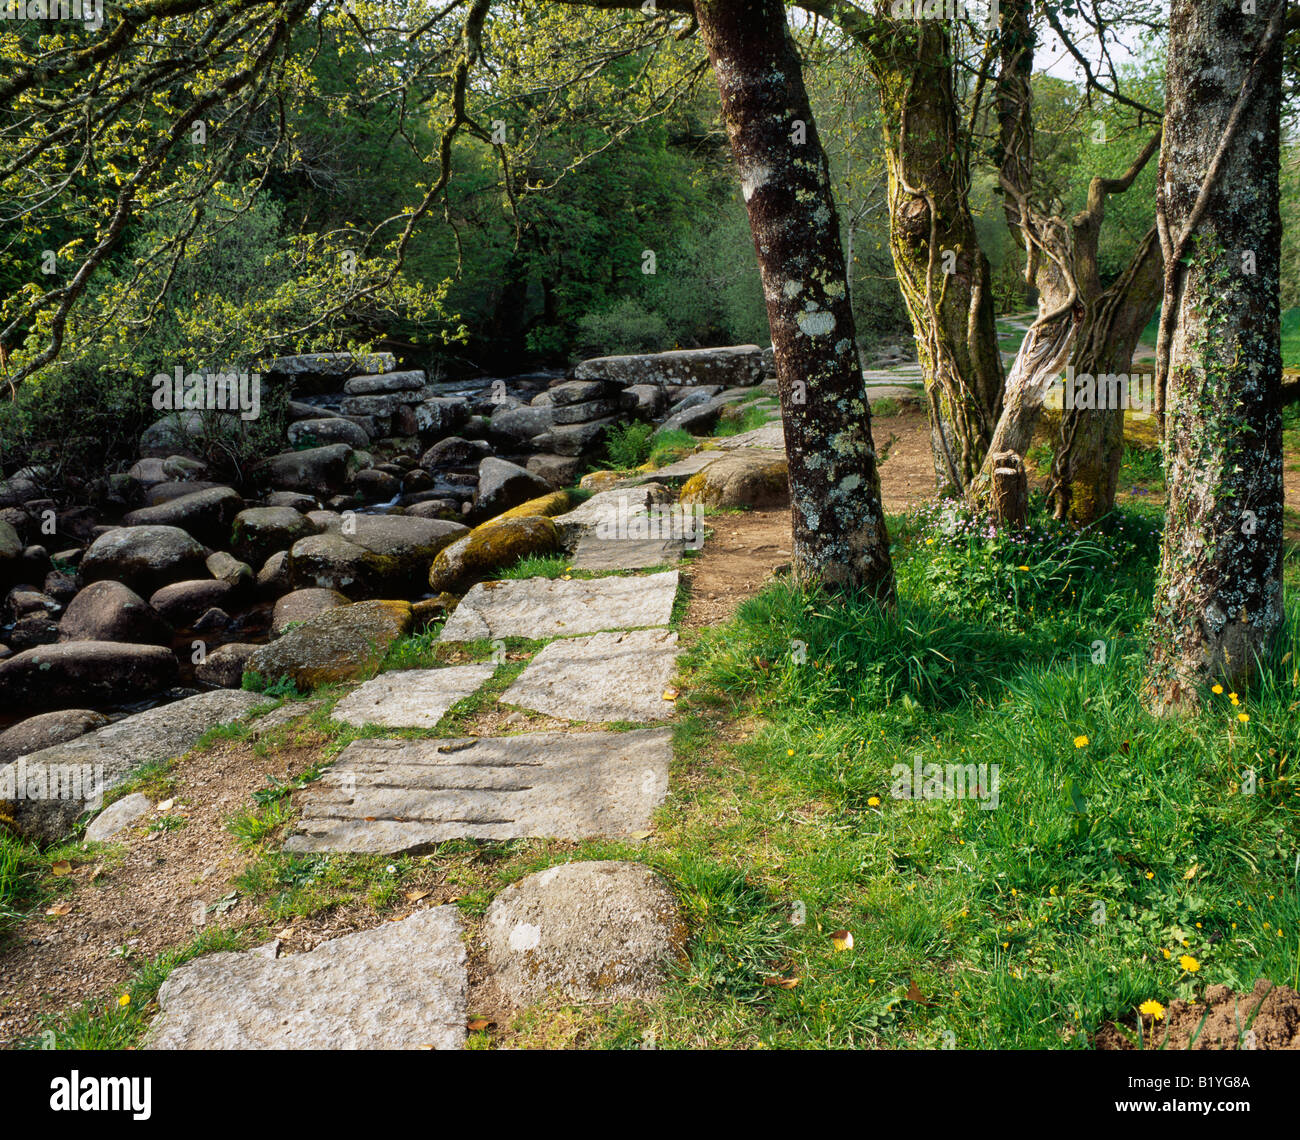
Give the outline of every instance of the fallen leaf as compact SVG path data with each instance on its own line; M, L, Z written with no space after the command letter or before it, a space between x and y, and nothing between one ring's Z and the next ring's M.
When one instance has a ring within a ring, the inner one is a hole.
M653 831L649 830L643 830L631 833L629 838L640 840L647 839L653 835Z
M404 896L408 902L414 903L419 901L428 896L429 891L406 891Z
M275 938L283 940L290 938L294 933L291 927L287 927L275 933Z
M851 950L854 945L854 941L852 933L847 930L837 930L830 935L835 950L840 951Z
M51 868L51 873L56 876L65 876L71 874L73 871L72 865L66 860L61 860L54 863Z
M677 699L679 695L678 689L673 688L666 688L662 694L662 699L668 701L673 701Z
M800 983L797 977L779 977L774 977L764 978L763 985L778 987L788 989L793 989Z
M161 802L157 805L156 810L161 813L167 812L173 807L175 802L173 798L170 798Z
M66 915L71 912L72 908L71 904L66 901L55 904L45 911L46 916L61 916Z
M1195 863L1184 875L1184 880L1190 880L1195 877L1195 876L1199 870L1199 863Z
M484 1030L494 1023L487 1019L483 1018L477 1018L467 1022L467 1028L469 1031L476 1032Z
M906 995L906 999L923 1005L928 1004L927 1000L917 985L914 980L909 980L909 987Z

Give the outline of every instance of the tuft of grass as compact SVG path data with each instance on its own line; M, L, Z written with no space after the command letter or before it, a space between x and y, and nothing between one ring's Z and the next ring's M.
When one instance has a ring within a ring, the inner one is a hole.
M737 404L725 409L719 419L713 433L713 438L727 438L765 426L769 421L770 415L767 409L753 404Z
M678 461L693 453L699 447L696 439L688 432L682 429L673 429L661 433L654 439L649 456L650 465L656 468L669 465Z
M615 424L608 427L605 434L605 445L608 467L614 470L632 470L644 464L651 455L654 425L641 422L631 422L624 424Z

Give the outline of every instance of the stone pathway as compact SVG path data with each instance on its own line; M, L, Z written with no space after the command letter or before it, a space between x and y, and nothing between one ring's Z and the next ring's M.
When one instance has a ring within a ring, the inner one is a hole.
M356 740L343 750L336 763L301 795L301 820L284 847L289 852L364 852L390 854L416 851L435 843L460 838L494 840L540 837L572 840L626 836L649 828L651 813L665 798L672 739L666 728L624 732L526 733L514 736L423 740Z
M575 580L538 578L477 584L466 594L442 630L440 640L449 642L516 637L538 640L618 629L668 625L679 582L677 570L644 576Z
M680 582L677 570L635 575L632 570L674 563L703 536L646 531L670 496L658 482L599 494L556 522L574 550L574 567L624 572L598 579L528 579L481 583L468 591L439 635L447 643L514 637L545 642L498 703L574 723L579 729L496 736L389 738L366 736L352 741L323 775L296 795L300 816L283 847L289 853L390 855L422 851L447 840L627 838L646 834L668 790L674 706L678 635L668 627ZM208 954L175 970L158 995L161 1012L146 1043L155 1049L462 1048L467 1038L468 986L463 921L456 907L438 906L282 959L276 942L250 952ZM555 994L570 1000L653 999L684 949L686 930L674 894L663 878L638 863L579 863L553 867L504 890L494 902L482 935L492 991L507 1005L526 1005ZM350 725L437 731L448 711L491 681L495 662L386 672L358 686L335 704L332 718ZM616 732L594 727L617 722L643 726Z
M366 682L338 702L331 713L333 719L358 726L372 724L386 727L433 729L449 709L457 702L470 696L493 675L496 666L475 664L442 668L387 672Z

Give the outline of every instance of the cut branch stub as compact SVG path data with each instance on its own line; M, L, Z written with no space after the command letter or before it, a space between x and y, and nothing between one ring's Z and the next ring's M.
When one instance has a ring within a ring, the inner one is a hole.
M993 457L991 505L998 522L1015 527L1022 527L1027 519L1028 498L1027 493L1027 476L1023 460L1015 451L1003 451Z

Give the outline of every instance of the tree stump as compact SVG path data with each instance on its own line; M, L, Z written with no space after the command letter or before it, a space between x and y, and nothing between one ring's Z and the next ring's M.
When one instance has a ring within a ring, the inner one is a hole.
M1016 527L1023 526L1027 518L1027 476L1022 458L1015 451L1005 451L994 456L991 500L994 513L999 522Z

